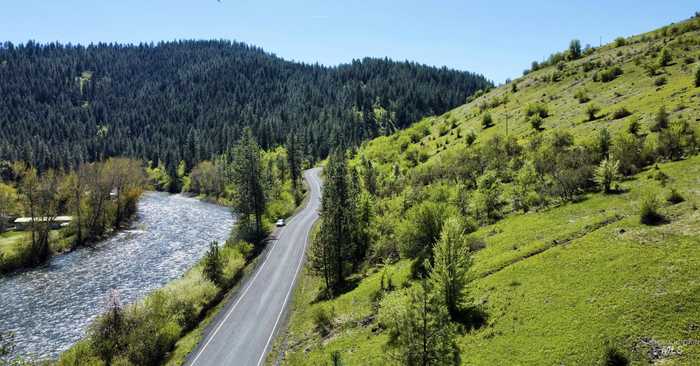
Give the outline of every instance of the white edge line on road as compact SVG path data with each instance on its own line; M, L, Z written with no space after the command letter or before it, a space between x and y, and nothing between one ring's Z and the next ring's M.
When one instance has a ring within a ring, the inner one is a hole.
M218 332L230 316L251 287L255 280L262 271L264 267L267 263L273 250L274 250L279 240L280 239L276 239L270 251L261 265L253 277L248 284L243 292L234 304L229 310L214 331L209 335L209 339L207 341L202 347L190 364L191 365L195 365L198 359L210 343L215 337ZM279 236L281 237L282 232L284 232L288 226L286 226L295 220L299 216L294 216L288 223L281 231Z
M271 253L275 248L279 240L277 239L270 250L264 261L248 284L243 292L215 329L209 336L207 341L202 347L190 364L191 365L195 365L198 359L219 331L248 291L252 286L255 280L262 271L264 267L267 263ZM280 236L287 228L298 216L294 216L285 226L280 233ZM305 254L308 238L308 234L305 240L304 251ZM283 311L286 304L289 293L285 299ZM296 274L298 274L299 266L298 266ZM292 281L292 287L293 287L295 281ZM300 263L303 262L303 255ZM276 328L277 321L274 327ZM277 320L279 322L279 315ZM307 205L310 203L310 199ZM267 344L265 348L267 350Z
M297 268L295 272L294 279L287 293L281 309L276 320L275 324L264 348L260 358L258 361L257 366L259 366L264 359L267 353L267 350L277 328L277 326L286 308L289 297L295 285L299 272L304 261L305 252L307 248L308 240L311 231L311 227L307 233L306 232L302 256L299 261Z

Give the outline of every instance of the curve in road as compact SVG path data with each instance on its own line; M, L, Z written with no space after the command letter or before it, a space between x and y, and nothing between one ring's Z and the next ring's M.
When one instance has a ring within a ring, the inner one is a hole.
M242 293L231 299L217 319L209 325L204 338L188 358L186 364L191 366L248 365L258 366L263 363L287 305L303 262L311 228L317 219L321 193L320 167L303 172L309 187L309 199L304 208L293 217L279 232L263 262L244 286Z

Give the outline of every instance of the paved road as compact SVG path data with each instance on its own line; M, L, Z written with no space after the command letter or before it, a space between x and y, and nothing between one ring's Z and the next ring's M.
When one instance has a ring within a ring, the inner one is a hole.
M257 270L243 286L242 291L229 302L219 316L207 329L204 339L189 356L186 364L191 366L258 365L263 364L271 343L281 321L303 261L309 233L318 216L317 212L320 204L321 185L319 177L320 169L316 168L303 172L310 189L307 205L291 219L287 223L278 233L267 256Z

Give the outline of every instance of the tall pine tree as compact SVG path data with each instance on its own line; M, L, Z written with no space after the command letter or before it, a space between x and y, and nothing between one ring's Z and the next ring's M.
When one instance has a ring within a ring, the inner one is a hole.
M246 223L253 215L255 222L255 241L261 240L264 234L262 224L262 217L266 208L266 196L263 183L260 148L255 139L250 128L245 128L241 139L235 147L233 153L233 160L231 166L231 176L235 189L234 209Z
M310 259L312 267L324 277L326 288L331 295L344 287L346 276L346 262L352 256L354 231L353 224L355 206L351 193L352 189L343 150L336 150L330 155L325 172L326 178L323 190L320 216L322 220L319 232L312 245Z
M295 133L292 133L287 136L286 145L288 164L293 189L296 203L299 204L301 200L301 195L299 189L301 174L302 158L303 152L298 138Z

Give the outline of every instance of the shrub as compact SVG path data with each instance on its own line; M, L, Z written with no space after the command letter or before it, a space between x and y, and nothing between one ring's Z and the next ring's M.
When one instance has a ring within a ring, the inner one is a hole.
M585 90L586 89L580 89L574 94L574 98L578 100L578 102L582 104L587 102L591 100L590 99Z
M614 41L614 46L617 47L615 48L624 46L627 44L627 40L623 37L617 37Z
M313 316L313 321L316 329L320 335L324 337L328 335L332 331L334 318L335 316L333 307L327 310L324 306L320 306L315 309Z
M340 351L333 351L330 356L332 366L341 366L344 364L342 358Z
M612 185L620 179L619 168L619 161L614 160L604 159L595 170L594 175L594 180L602 190L606 193L610 193L612 190Z
M640 141L634 135L630 134L619 133L614 137L611 149L611 155L620 162L619 168L621 173L625 175L630 175L636 173L640 167L645 165L641 155L640 148L639 149Z
M661 204L657 196L653 194L647 194L642 200L640 208L640 223L647 225L655 225L660 223L664 221L664 216L659 212Z
M503 209L506 203L502 196L502 184L494 171L486 171L477 181L477 190L472 194L471 209L477 219L481 222L486 224L495 222L503 216Z
M654 85L658 87L665 85L667 82L667 81L666 77L662 76L660 76L654 80Z
M591 105L588 105L585 111L587 116L587 120L590 121L594 121L597 117L597 113L601 110L599 109L601 108L594 104L589 104Z
M543 130L542 126L544 121L539 115L534 115L529 118L529 122L533 129L538 130L536 131L541 131Z
M494 124L493 119L490 113L491 112L485 112L482 118L482 127L485 129L492 127Z
M441 137L445 135L449 132L449 128L445 124L441 124L439 127L438 132L439 136ZM413 141L414 143L418 141Z
M629 124L627 127L627 131L631 134L635 136L638 135L638 134L640 130L640 124L638 120L639 119L633 119Z
M475 141L477 137L476 133L472 130L471 130L466 134L465 139L467 146L471 146Z
M696 71L695 74L695 83L694 81L695 87L700 87L700 66L699 66Z
M439 238L443 223L446 219L454 214L454 207L429 201L427 200L409 209L406 215L406 220L402 221L396 229L396 234L399 240L401 258L407 258L426 257L433 245Z
M677 204L685 201L685 198L674 188L672 188L668 195L666 199L666 201L672 204Z
M538 115L542 118L547 118L549 115L548 108L545 104L541 103L533 103L528 105L527 104L525 112L527 117L530 117L534 115Z
M588 72L595 69L598 66L597 63L591 61L587 61L583 63L582 64L582 69L584 72Z
M664 129L668 128L669 120L669 115L665 108L665 106L661 106L657 112L655 116L654 122L650 128L652 132L659 132Z
M603 366L625 366L629 365L629 361L627 357L622 353L615 348L611 347L607 347L604 356L604 361Z
M621 119L631 115L632 113L624 107L620 107L613 111L612 118L616 120L617 119Z
M594 75L594 81L608 82L612 81L618 77L619 76L623 74L623 70L618 66L617 66L606 69L599 74ZM596 81L596 77L597 75L597 79Z
M644 65L644 68L646 73L649 77L653 77L657 75L659 67L658 64L654 63L648 63Z
M669 65L672 59L672 57L670 52L667 48L663 48L659 55L657 63L660 67L665 67Z

